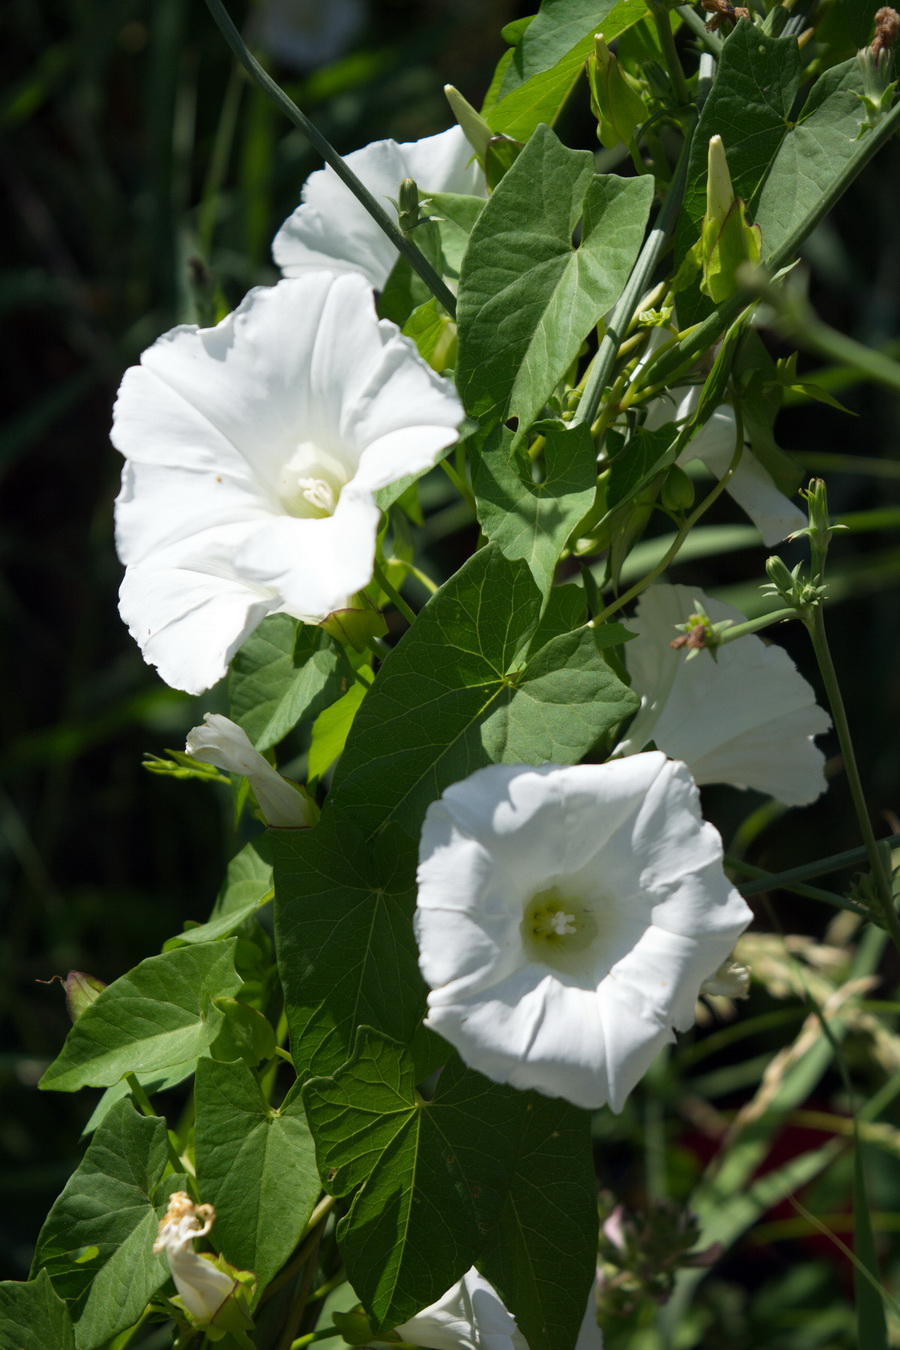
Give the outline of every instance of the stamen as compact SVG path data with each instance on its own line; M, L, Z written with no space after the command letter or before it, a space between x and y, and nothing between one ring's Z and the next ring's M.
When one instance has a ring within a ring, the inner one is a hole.
M317 509L329 515L334 513L336 505L335 495L331 486L325 480L314 478L298 478L298 485L305 500Z
M567 914L562 911L558 911L548 916L548 926L550 931L560 936L571 934L576 932L577 928L575 924L575 916Z

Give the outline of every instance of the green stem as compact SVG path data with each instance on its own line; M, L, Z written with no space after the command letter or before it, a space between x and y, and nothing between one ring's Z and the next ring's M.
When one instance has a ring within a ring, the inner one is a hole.
M744 636L755 633L777 623L802 617L801 613L795 608L791 607L769 612L759 617L733 626L722 631L714 645L718 647L734 641Z
M868 855L865 847L857 847L775 874L769 873L733 858L725 859L732 865L759 879L741 888L743 892L750 895L766 890L834 872L864 861ZM900 834L887 837L880 842L890 847L900 846Z
M736 429L736 448L727 470L716 486L683 523L672 544L658 564L643 578L609 605L590 622L598 628L612 615L637 596L659 576L663 573L677 555L692 528L726 488L738 466L743 450L743 424L739 408L735 405Z
M454 295L414 243L405 238L398 226L316 127L273 80L251 54L220 0L205 0L212 16L233 53L257 84L276 104L284 114L307 138L345 185L362 204L398 251L406 258L428 288L455 319L456 303Z
M850 160L817 200L816 205L791 233L779 248L762 261L768 270L776 271L793 259L801 243L833 206L883 143L900 127L900 101L866 137L864 152L858 158ZM653 383L670 384L705 351L712 346L723 331L755 298L751 290L741 289L664 355L653 367Z
M870 348L833 328L819 318L805 300L787 295L776 287L766 283L758 288L763 298L776 310L780 321L779 327L806 348L840 365L852 368L868 379L900 392L900 364L880 351Z
M671 26L670 13L668 6L658 0L647 0L656 28L668 72L672 82L678 102L683 108L687 108L692 102L682 66L676 48Z
M687 135L665 200L656 223L649 233L623 292L613 311L590 370L583 394L572 420L573 427L582 423L594 424L603 392L638 304L646 290L669 235L674 228L680 212L685 188L693 129Z
M234 138L243 82L238 70L233 68L226 89L218 122L206 177L199 211L197 232L198 238L197 247L201 257L208 262L210 258L221 189L225 176Z
M333 1339L343 1334L334 1327L333 1327L305 1334L292 1341L290 1350L302 1350L302 1348L317 1342L329 1339Z
M472 511L473 516L476 512L476 502L472 491L462 474L445 458L440 461L440 466L459 492L461 496Z
M861 918L871 918L865 909L842 896L822 888L812 887L798 881L785 880L762 869L726 854L724 858L724 865L755 879L746 883L740 880L735 883L744 897L776 889L781 889L810 898L823 901L836 907L853 913Z
M900 952L900 921L893 900L890 878L885 874L880 850L875 838L866 804L843 700L826 635L823 606L817 604L805 619L824 684L841 750L851 796L875 883L885 927Z
M677 11L685 24L700 40L708 52L718 59L722 50L722 42L717 33L709 30L701 16L689 5L680 5Z
M141 1112L147 1117L159 1119L159 1114L154 1110L146 1093L139 1081L133 1073L127 1073L125 1078L132 1096ZM185 1166L173 1144L167 1128L166 1133L167 1151L169 1163L175 1173L186 1173Z
M407 560L392 557L385 560L385 565L396 566L402 566L408 573L414 577L428 590L430 595L436 594L439 589L439 585L423 571Z
M416 614L388 580L380 564L376 560L373 570L373 578L388 598L405 618L410 626L415 622Z

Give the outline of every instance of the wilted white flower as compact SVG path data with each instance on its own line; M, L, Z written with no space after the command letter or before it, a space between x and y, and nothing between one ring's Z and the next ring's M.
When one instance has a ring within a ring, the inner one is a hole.
M370 289L361 277L319 273L250 292L237 311L214 328L178 327L159 339L126 374L116 402L112 440L126 458L116 510L117 548L126 569L119 610L143 653L168 684L197 694L222 678L235 652L266 614L282 612L316 623L341 607L371 579L379 512L373 493L401 477L422 473L456 437L463 409L451 385L432 372L394 325L377 319Z
M211 1320L235 1288L237 1281L194 1250L193 1239L207 1235L216 1217L213 1206L207 1204L195 1205L186 1192L174 1192L170 1198L168 1210L160 1224L158 1237L153 1246L153 1252L166 1254L174 1282L185 1309L198 1323Z
M429 1350L528 1350L527 1344L514 1319L491 1284L473 1267L439 1300L396 1329L403 1340ZM603 1338L596 1320L596 1298L592 1289L575 1350L602 1350Z
M427 811L421 839L416 929L423 975L430 988L427 1023L455 1046L466 1063L494 1080L559 1096L587 1109L609 1104L617 1112L662 1046L693 1024L698 989L728 955L752 913L722 872L722 845L717 831L700 818L697 789L686 767L653 752L603 764L568 767L489 766L449 788Z
M751 634L716 648L716 659L703 650L687 661L684 651L670 648L678 624L683 623L700 603L712 621L746 622L744 614L687 586L658 584L648 588L639 601L636 616L624 624L639 636L625 646L625 658L633 689L641 698L641 706L617 751L632 755L652 742L672 758L686 762L698 784L726 783L763 792L790 806L811 803L825 788L824 757L812 738L830 729L830 716L816 704L814 691L798 672L786 651Z
M297 787L280 775L251 742L243 729L224 715L206 713L204 723L188 732L185 750L187 754L200 761L243 776L248 780L267 824L276 828L295 828L311 826L314 822L307 800Z
M758 528L767 546L772 546L808 523L805 514L780 491L767 471L746 443L737 468L725 489ZM728 468L736 449L737 425L733 408L725 402L717 407L704 425L692 438L677 460L680 467L699 459L716 478L721 478ZM702 394L702 385L689 386L678 386L661 395L650 404L645 422L646 429L652 430L672 421L680 428L695 414Z
M334 272L362 273L374 289L382 289L397 259L397 251L374 220L329 166L312 174L304 185L301 204L280 228L273 242L273 258L286 276L297 276L311 269L327 268ZM485 177L460 127L414 142L377 141L344 157L347 164L380 204L393 216L395 211L389 199L397 199L401 180L413 178L423 195L440 192L486 197Z

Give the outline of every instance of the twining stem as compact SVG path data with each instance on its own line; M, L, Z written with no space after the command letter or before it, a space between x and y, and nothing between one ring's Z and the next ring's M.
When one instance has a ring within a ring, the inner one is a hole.
M824 192L817 198L815 207L801 220L779 247L762 260L768 270L777 271L794 259L801 243L838 200L880 147L900 127L900 102L898 102L865 137L859 157L848 160L840 172L833 178ZM743 309L754 302L755 296L751 290L743 288L721 304L706 320L694 328L654 361L652 374L653 382L668 386L703 353L708 350Z
M158 1113L154 1110L145 1091L139 1081L133 1073L126 1073L125 1078L132 1096L143 1115L147 1117L159 1119ZM167 1128L166 1133L166 1140L168 1159L171 1166L176 1173L184 1173L186 1169L184 1164L173 1144Z
M668 73L672 81L678 103L686 109L691 103L691 98L672 32L669 7L660 0L647 0L656 28Z
M721 631L717 636L716 642L709 645L718 647L734 641L744 636L755 633L777 623L802 617L795 607L790 607L769 612L756 618L740 624L736 624Z
M736 859L726 854L723 861L726 866L754 879L751 881L737 880L735 884L745 897L775 889L783 889L810 898L823 901L833 906L853 913L858 917L867 919L871 917L864 907L833 892L796 881L784 881L760 868L755 867L745 861ZM861 850L864 857L866 850Z
M471 489L462 474L445 458L440 461L440 466L449 479L457 489L465 502L471 509L474 516L476 512L476 501Z
M373 578L382 590L411 626L415 621L417 615L388 580L383 569L377 561L374 562Z
M686 183L693 127L685 137L679 159L663 205L653 229L649 233L623 292L613 311L591 367L584 391L570 425L593 424L620 347L640 301L646 290L669 235L674 228L680 212Z
M884 869L881 851L874 835L866 804L843 700L826 635L823 606L817 603L808 615L803 616L810 635L828 699L835 729L840 745L852 801L868 857L885 927L900 952L900 921L893 900L891 882Z
M718 34L708 29L702 17L695 11L691 5L680 5L677 11L685 24L703 44L708 52L718 59L722 50L722 41Z
M849 367L868 379L900 392L900 363L884 353L870 348L833 328L821 320L804 298L786 293L766 281L751 283L761 296L777 313L780 328L804 347L840 365Z
M430 595L436 594L439 589L439 585L423 571L406 559L392 557L385 559L385 566L401 566L412 576L416 578L428 591Z
M597 628L611 616L642 592L668 567L677 555L691 530L726 488L738 467L743 451L743 422L737 404L735 408L736 426L736 448L728 468L714 488L685 520L676 535L672 544L658 564L644 577L611 603L590 622Z
M455 296L414 243L407 239L382 205L369 191L317 128L272 79L251 54L220 0L205 0L212 16L234 54L260 88L269 96L294 125L300 129L345 185L362 204L398 251L406 258L425 284L454 319L456 311Z
M733 858L725 860L731 865L749 873L756 879L741 888L744 893L751 894L828 874L864 861L867 857L867 850L863 847L858 847L777 873L769 873ZM900 834L885 837L881 842L889 847L900 845Z

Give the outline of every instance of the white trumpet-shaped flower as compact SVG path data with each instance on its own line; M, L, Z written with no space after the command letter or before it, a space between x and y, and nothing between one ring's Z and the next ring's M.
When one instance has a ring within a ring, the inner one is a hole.
M783 649L750 634L717 648L715 661L709 652L699 651L688 661L684 650L673 650L669 644L699 603L712 621L745 622L745 616L733 607L684 585L653 585L641 596L635 617L625 623L638 637L626 644L625 658L633 689L642 703L617 751L630 756L652 743L672 758L686 762L698 784L725 783L766 793L787 805L806 805L825 791L824 756L812 740L831 726L829 715L815 703L815 693Z
M699 814L698 791L685 765L652 752L604 764L567 767L489 766L449 788L427 811L421 838L416 928L422 972L429 988L427 1024L453 1044L465 1062L493 1080L562 1097L581 1107L621 1109L627 1096L673 1033L691 1027L700 986L726 959L752 913L723 874L721 837Z
M186 1192L174 1192L170 1198L168 1210L160 1224L158 1237L153 1246L154 1254L165 1252L176 1288L186 1311L198 1322L207 1322L212 1319L235 1289L237 1281L194 1250L194 1239L208 1234L216 1216L213 1206L206 1204L195 1205Z
M396 1329L403 1340L427 1350L528 1350L528 1346L514 1319L491 1284L473 1267L439 1300ZM575 1350L602 1350L603 1338L596 1320L596 1297L593 1289L588 1302Z
M174 687L201 693L223 676L234 653L266 614L281 612L318 623L370 582L380 513L372 494L393 481L428 470L455 439L463 410L451 385L433 373L394 325L376 318L371 290L361 277L318 273L251 292L238 309L214 328L178 327L159 339L124 376L115 408L112 441L126 459L116 510L116 547L126 567L119 610L148 662Z
M725 489L758 528L766 545L770 547L807 525L807 519L803 512L780 491L770 475L746 443L738 465ZM703 426L692 438L676 462L681 466L699 459L716 478L721 479L727 471L736 450L737 425L733 408L725 402L717 407ZM645 425L650 431L670 421L680 428L696 413L702 393L702 385L675 387L660 396L649 406Z
M251 742L243 729L224 715L206 713L204 723L188 732L185 749L187 754L200 761L245 777L248 781L268 826L278 828L297 828L311 826L314 822L307 800L297 787L279 774Z
M273 258L286 276L297 276L310 269L327 268L334 272L361 272L375 289L382 289L397 259L397 250L366 210L329 166L312 174L304 185L301 204L282 225L273 242ZM400 182L407 177L416 181L422 195L440 192L486 197L485 177L460 127L411 143L380 140L345 156L347 165L393 218L397 215L390 199L397 199Z

